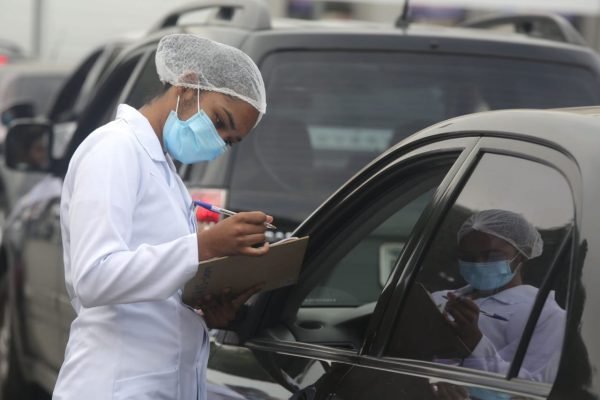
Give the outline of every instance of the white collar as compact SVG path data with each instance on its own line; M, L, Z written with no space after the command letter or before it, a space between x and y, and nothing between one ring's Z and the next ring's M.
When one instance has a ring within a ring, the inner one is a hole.
M162 146L147 118L136 109L126 104L120 104L118 107L116 117L118 119L122 119L130 125L137 139L143 147L152 160L162 162L167 162Z

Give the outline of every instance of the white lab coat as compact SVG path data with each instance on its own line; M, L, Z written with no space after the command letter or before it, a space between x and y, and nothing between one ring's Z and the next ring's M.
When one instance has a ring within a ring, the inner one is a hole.
M190 196L176 172L170 157L164 154L160 143L146 118L136 110L126 105L119 105L116 120L96 130L78 148L70 163L63 187L61 203L61 224L63 239L66 287L77 316L72 325L64 360L52 398L59 400L153 399L205 399L206 364L209 350L207 329L203 319L181 302L181 288L197 271L198 257L195 219Z

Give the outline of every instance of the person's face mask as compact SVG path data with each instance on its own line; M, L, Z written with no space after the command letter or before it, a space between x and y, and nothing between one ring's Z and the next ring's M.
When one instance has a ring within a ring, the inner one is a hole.
M227 148L226 144L218 133L214 125L206 113L200 109L198 91L198 112L186 121L183 121L178 118L178 113L179 95L177 99L176 110L170 112L163 129L163 141L167 151L173 158L185 164L189 164L204 161L209 161L214 159L223 154Z
M499 288L505 285L512 280L518 270L516 268L514 272L511 269L511 264L517 256L516 255L510 260L503 260L483 262L470 262L459 259L459 271L463 278L474 288L478 290L491 290Z

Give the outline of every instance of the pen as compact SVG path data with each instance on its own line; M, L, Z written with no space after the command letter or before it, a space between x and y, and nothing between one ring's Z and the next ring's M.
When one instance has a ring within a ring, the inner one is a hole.
M210 211L218 213L223 215L232 216L237 214L237 213L217 206L204 202L197 200L193 200L194 205L199 206ZM270 229L275 229L277 228L273 225L269 223L265 223L265 226Z
M502 316L495 313L490 313L482 309L478 309L481 314L486 316L492 318L504 321L508 321L508 319ZM448 297L444 295L442 296L444 299L448 299Z

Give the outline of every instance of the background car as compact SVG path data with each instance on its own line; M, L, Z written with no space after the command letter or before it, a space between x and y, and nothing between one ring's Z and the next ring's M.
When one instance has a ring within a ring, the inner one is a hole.
M3 141L7 127L13 119L24 118L47 113L58 91L71 70L71 66L32 62L0 67L0 141Z
M52 149L52 156L56 158L62 157L76 127L76 122L81 111L94 95L95 90L119 52L134 36L109 42L95 49L75 67L56 66L33 63L22 63L0 69L0 148L2 147L6 129L13 121L18 119L23 123L34 120L52 121L54 130ZM40 173L26 173L5 168L3 163L0 167L0 198L2 218L10 218L11 213L19 211L21 207L16 207L19 202L23 203L24 198L36 184L43 180L46 174ZM50 186L43 194L40 188L37 193L47 197L50 192L56 195Z
M65 290L62 252L58 214L61 183L74 150L90 132L113 118L117 104L124 102L138 108L160 90L154 63L154 52L159 39L166 34L180 32L195 33L242 49L258 63L267 86L268 112L256 130L224 156L208 164L180 167L180 173L194 197L236 210L260 209L273 215L280 231L273 232L272 241L288 235L344 182L384 150L423 127L449 117L494 108L523 107L538 108L600 104L600 65L598 56L570 34L561 36L563 42L464 27L436 27L408 24L402 18L398 27L347 22L272 21L263 2L246 0L222 3L202 2L169 14L147 37L122 50L81 114L64 157L52 159L44 193L56 193L27 203L5 227L2 248L10 294L1 335L10 364L7 368L18 388L30 381L51 392L60 365L74 312ZM286 398L291 387L279 385L287 378L267 359L258 368L252 353L221 347L210 357L210 382L224 385L249 398ZM365 315L339 314L344 327L365 322L372 311L362 303L376 301L398 254L404 251L404 239L372 243L387 267L366 271L368 278L358 273L363 258L357 256L349 271L336 277L352 285L351 290L338 289L345 297L344 302ZM11 137L47 135L51 144L53 125L48 122L25 121L14 125ZM393 229L408 229L420 213L409 210L395 220ZM199 10L209 11L202 23L178 25L180 17ZM363 337L355 335L339 342L339 347L351 352L360 347ZM199 212L197 216L202 223L215 222L217 215ZM354 208L356 215L344 214L349 221L360 221L361 208ZM27 163L14 159L7 164L27 169ZM305 364L290 361L290 367L304 371ZM411 204L418 211L427 201ZM533 19L538 24L557 23ZM310 316L305 329L311 332ZM332 330L331 343L338 341Z
M0 66L21 61L25 60L26 58L22 49L16 44L10 41L4 39L0 39Z
M34 117L36 115L48 113L58 92L71 70L71 66L31 62L24 62L0 67L0 153L3 152L6 131L12 122L17 119ZM37 182L38 178L27 176L8 170L0 162L0 221L3 221L15 201Z
M180 173L195 198L234 210L262 209L274 216L281 230L273 233L272 241L284 237L338 186L381 152L411 133L440 120L477 111L518 107L545 108L599 104L599 56L585 46L575 30L557 17L552 19L492 18L467 24L487 28L437 27L408 24L399 27L350 22L270 20L267 8L259 2L246 2L238 6L222 6L202 24L177 25L178 19L207 7L201 3L177 10L156 26L160 29L125 51L102 90L80 120L71 151L90 132L113 118L117 104L123 102L138 108L161 88L154 67L154 52L159 39L165 34L179 32L196 33L241 48L258 63L265 78L270 107L261 124L245 141L215 162L181 167ZM562 42L519 34L497 33L492 28L509 24L520 26L527 23L539 29L527 31L537 37L549 26L563 33ZM199 221L209 224L218 220L219 216L199 209Z

